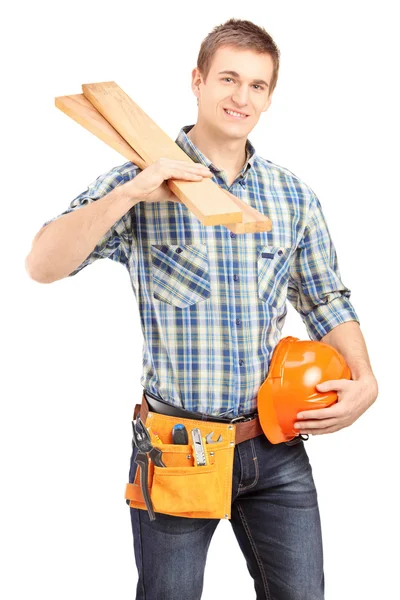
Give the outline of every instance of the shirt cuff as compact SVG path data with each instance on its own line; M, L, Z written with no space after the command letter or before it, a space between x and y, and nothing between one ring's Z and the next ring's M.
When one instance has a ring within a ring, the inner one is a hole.
M360 324L359 318L350 300L345 296L339 296L329 301L328 303L319 305L313 310L303 317L303 320L307 329L310 339L318 341L338 325L350 321L355 321Z

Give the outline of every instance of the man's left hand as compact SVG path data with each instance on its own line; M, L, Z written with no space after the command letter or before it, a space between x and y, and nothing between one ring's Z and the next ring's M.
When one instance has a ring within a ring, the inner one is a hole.
M378 387L375 377L366 377L355 380L339 379L341 380L331 380L318 384L316 387L319 392L325 392L333 390L337 392L338 398L337 402L329 407L313 410L301 411L297 416L298 421L295 422L295 428L301 433L307 433L313 435L317 435L335 432L352 424L375 402L378 394Z

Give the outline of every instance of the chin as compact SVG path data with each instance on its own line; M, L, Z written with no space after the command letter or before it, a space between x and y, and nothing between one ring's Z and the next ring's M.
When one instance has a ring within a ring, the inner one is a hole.
M240 129L236 127L231 127L228 125L229 126L221 127L220 130L223 131L226 136L235 139L242 139L247 138L247 136L249 132L248 128L242 128Z

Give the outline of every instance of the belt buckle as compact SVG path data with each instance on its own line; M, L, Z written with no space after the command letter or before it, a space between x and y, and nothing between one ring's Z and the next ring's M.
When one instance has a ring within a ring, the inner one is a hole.
M241 415L237 417L230 420L230 423L233 423L237 421L241 421L246 422L252 420L256 418L258 413L254 413L253 415L246 417L243 415Z
M236 422L239 421L244 420L242 421L246 420L244 416L242 415L239 416L230 420L230 422L231 424Z

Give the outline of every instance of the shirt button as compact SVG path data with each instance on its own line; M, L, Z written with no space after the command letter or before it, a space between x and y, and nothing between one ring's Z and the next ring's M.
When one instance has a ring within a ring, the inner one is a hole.
M239 276L236 274L235 273L233 277L234 281L238 281L239 280Z
M241 366L245 363L244 362L241 358L239 361L239 365Z
M232 232L230 234L231 238L235 238L236 236L236 234Z
M278 252L278 255L282 255L283 253L282 249L281 251L280 249Z
M182 248L178 247L176 250L177 253L181 253L183 251Z
M241 324L241 320L240 319L236 319L236 324L239 325Z

